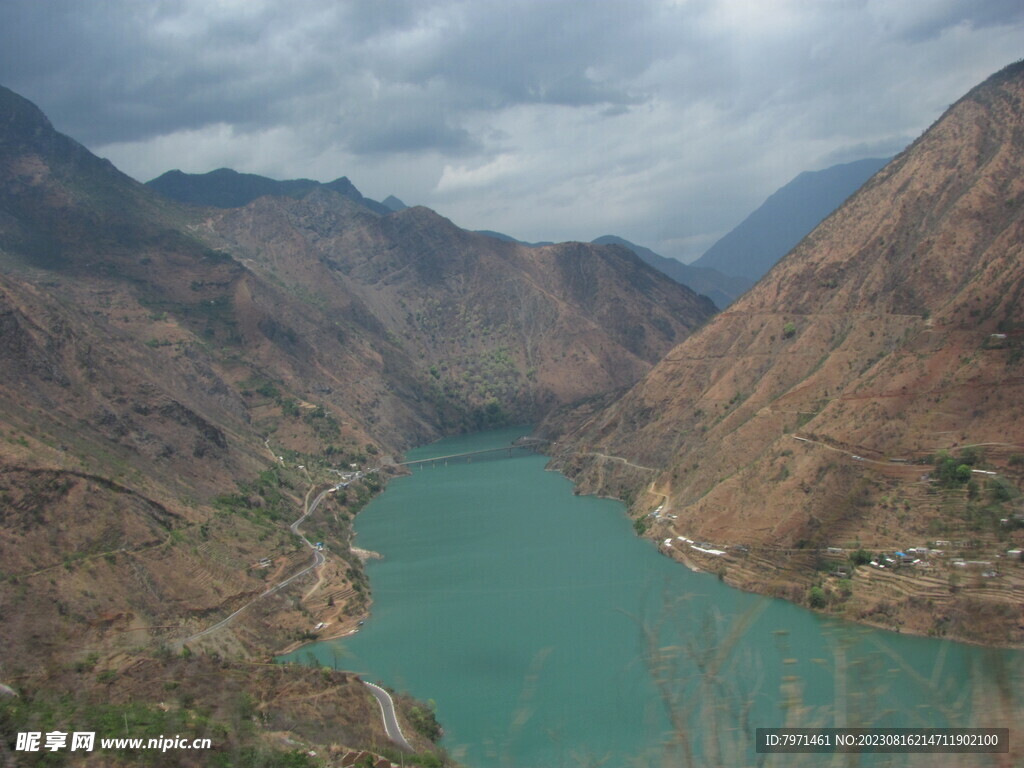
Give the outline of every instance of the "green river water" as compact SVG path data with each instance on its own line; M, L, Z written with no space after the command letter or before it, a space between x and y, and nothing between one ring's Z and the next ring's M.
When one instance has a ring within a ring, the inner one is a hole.
M876 631L825 618L782 601L741 593L708 574L693 573L659 553L654 543L637 538L619 502L573 495L570 481L544 469L547 458L517 450L510 459L504 454L417 468L411 477L397 478L356 519L357 545L384 555L367 566L374 599L372 615L356 636L300 648L290 660L336 665L436 704L449 752L470 767L684 765L677 729L670 727L671 711L696 751L720 749L726 765L756 765L753 743L743 738L743 727L814 726L993 725L978 705L1000 701L1019 687L1022 654ZM410 452L411 460L500 446L523 434L521 428L453 438ZM825 765L827 757L811 755L778 764Z

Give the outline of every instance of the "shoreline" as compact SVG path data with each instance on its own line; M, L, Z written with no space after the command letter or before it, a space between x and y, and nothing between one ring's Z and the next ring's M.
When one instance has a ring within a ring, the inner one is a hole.
M934 638L978 647L1024 651L1024 595L1022 566L1012 562L1001 563L1007 570L1014 569L1005 580L958 584L952 587L944 581L948 575L966 583L972 574L939 567L926 574L921 572L921 581L894 576L894 571L859 571L853 592L837 600L836 596L842 589L837 580L823 571L811 569L801 563L772 563L760 558L757 566L748 565L734 553L723 552L723 556L705 556L687 546L665 546L666 538L674 545L680 534L668 519L655 520L639 537L651 540L660 552L695 572L716 573L727 586L753 594L782 599L808 611L854 624L895 633ZM582 473L574 477L565 471L571 467L567 457L549 454L548 470L559 472L573 483L575 494L614 499L624 505L626 518L632 522L645 519L638 501L631 504L612 493L594 492ZM823 587L836 610L815 609L808 604L807 594L812 587ZM664 495L648 487L646 476L642 484L647 493L665 500ZM942 574L942 581L935 580L937 572ZM997 627L996 632L985 632L990 627ZM607 489L609 485L602 482L599 487Z
M995 643L982 641L968 636L954 635L935 635L916 627L902 625L894 627L892 623L886 623L863 618L853 618L841 612L818 610L789 599L757 588L747 582L741 581L729 575L729 566L738 564L735 559L716 558L715 560L725 566L726 572L720 579L731 588L768 598L784 600L806 611L841 621L856 626L863 626L896 634L901 634L963 644L979 648L988 648L996 650L1024 651L1024 642ZM698 562L701 557L673 548L674 554L670 554L657 540L659 552L696 573L715 573L714 569L701 566ZM786 579L788 585L797 589L806 589L806 585Z

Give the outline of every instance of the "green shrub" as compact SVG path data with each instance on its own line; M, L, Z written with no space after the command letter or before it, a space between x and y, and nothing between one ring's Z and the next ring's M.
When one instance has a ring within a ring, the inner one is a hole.
M823 608L827 605L827 598L823 589L819 586L814 586L808 591L807 600L810 607L818 609Z
M255 391L261 395L268 398L276 398L280 396L280 390L272 383L268 381L264 381L256 387Z
M852 565L856 566L861 565L865 565L871 561L871 554L862 548L860 548L850 554L849 559Z
M978 459L976 455L969 455L960 459L954 458L948 452L942 451L936 458L934 468L934 477L941 486L947 488L955 488L965 485L972 477L971 464Z
M1006 479L1001 477L996 477L991 480L989 486L989 493L992 500L998 503L1007 502L1017 497L1019 493L1015 487Z
M409 710L409 718L412 725L416 731L433 742L437 742L443 734L442 728L437 720L434 703L431 700L426 707L414 706Z

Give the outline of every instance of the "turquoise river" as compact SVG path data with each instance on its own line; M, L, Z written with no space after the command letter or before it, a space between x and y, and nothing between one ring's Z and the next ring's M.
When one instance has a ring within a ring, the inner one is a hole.
M471 768L658 765L703 765L705 755L724 765L759 765L749 733L756 727L1005 725L1019 701L1022 654L877 631L832 620L787 603L733 590L712 575L692 572L661 554L652 542L636 537L620 502L574 495L570 481L545 469L546 457L519 451L425 466L395 481L357 517L357 545L383 555L367 565L374 601L371 617L355 636L301 648L290 660L337 665L424 700L433 700L446 733L443 744L455 758ZM522 428L454 438L410 452L408 459L418 459L504 445L523 433ZM820 755L779 755L785 765L846 765ZM892 755L901 765L914 756L937 766L936 755ZM992 755L968 757L962 764L992 765Z

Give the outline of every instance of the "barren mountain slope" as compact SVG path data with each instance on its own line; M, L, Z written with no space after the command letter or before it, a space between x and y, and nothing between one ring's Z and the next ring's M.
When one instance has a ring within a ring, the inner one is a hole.
M322 189L300 200L265 196L245 208L212 214L201 231L235 255L253 271L323 309L334 325L370 324L409 359L408 367L445 424L479 427L503 419L532 420L552 406L633 383L674 344L714 312L710 302L672 284L625 250L572 243L533 249L463 231L427 208L410 208L382 217Z
M626 496L639 516L665 504L651 534L662 539L679 536L720 545L756 547L762 563L733 558L714 562L747 587L802 599L830 547L898 550L936 540L953 540L946 553L989 562L1021 540L1012 516L1018 511L1024 447L1024 102L1024 65L1016 64L994 76L955 104L928 132L878 174L741 299L674 350L624 398L606 410L578 416L559 461L586 489ZM1020 563L1005 562L1006 577L971 595L990 594L1001 618L991 638L998 642L1022 640ZM952 609L923 609L929 631L985 635ZM924 482L933 454L944 449L968 467L958 482ZM888 624L896 621L853 599L849 615ZM903 606L904 599L871 587L872 594ZM981 445L982 458L960 452L968 445ZM948 564L935 563L933 573L949 574ZM621 457L649 471L606 457Z

